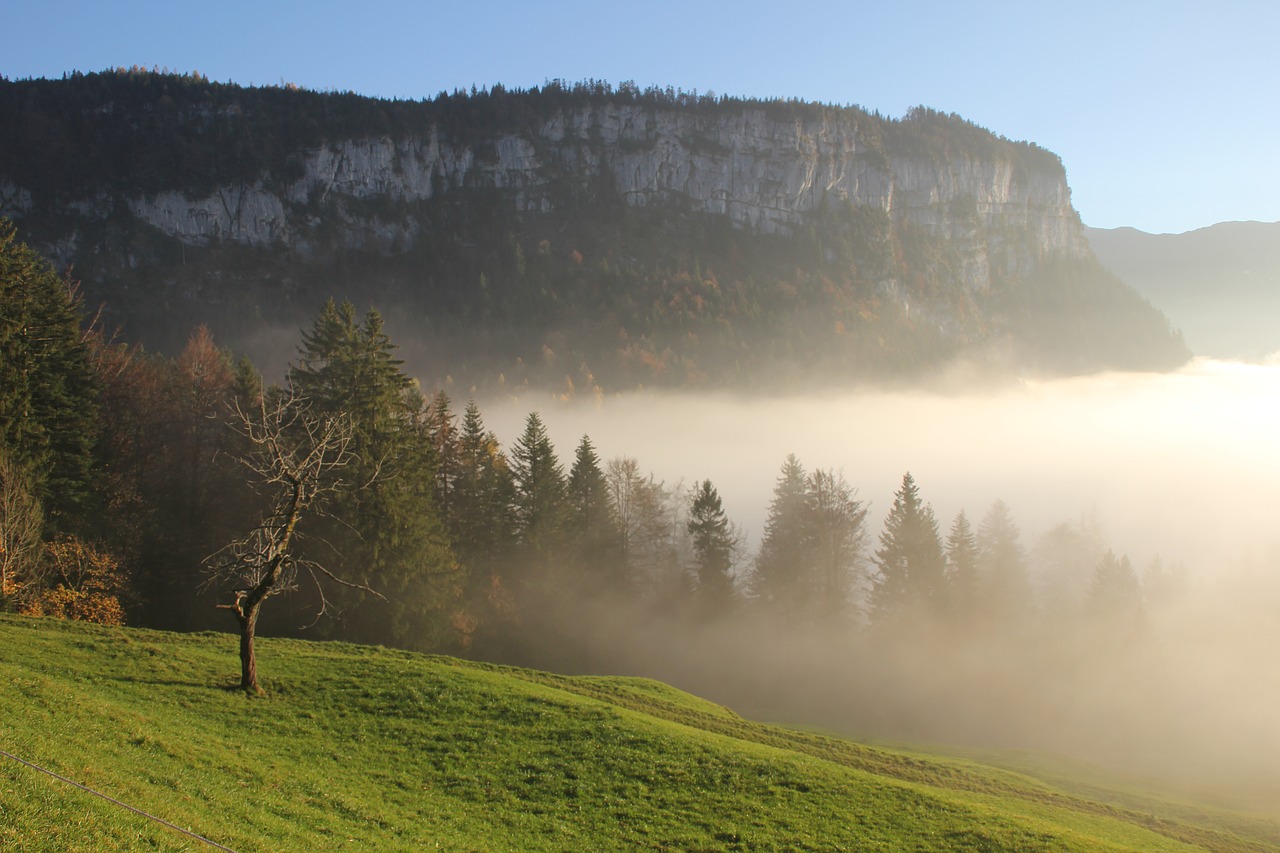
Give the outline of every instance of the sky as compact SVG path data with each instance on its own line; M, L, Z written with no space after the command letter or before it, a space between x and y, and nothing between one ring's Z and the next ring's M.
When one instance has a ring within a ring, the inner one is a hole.
M1129 226L1153 233L1177 233L1231 220L1280 221L1280 160L1273 149L1279 136L1280 4L1270 0L1061 2L980 2L740 0L736 3L660 0L643 3L493 0L483 3L228 0L218 3L142 0L8 0L0 46L0 74L13 80L136 65L199 72L213 80L248 85L294 85L413 100L473 85L530 88L552 79L624 82L741 96L784 97L858 106L897 118L915 104L954 113L1010 139L1032 141L1062 156L1078 211L1086 225L1107 228Z

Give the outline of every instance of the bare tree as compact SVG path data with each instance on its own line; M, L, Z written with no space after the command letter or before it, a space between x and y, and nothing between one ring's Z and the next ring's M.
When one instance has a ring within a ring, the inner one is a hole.
M319 594L318 618L327 610L324 583L328 581L383 597L366 585L345 581L318 563L297 558L298 524L305 516L323 514L326 501L337 491L369 484L348 484L341 476L353 458L354 426L349 418L314 415L306 401L290 392L262 397L256 411L246 412L237 403L233 425L246 439L250 451L239 461L250 471L269 503L260 522L244 537L225 546L206 560L210 584L235 583L233 603L217 605L233 612L240 627L241 688L247 691L259 693L254 647L255 629L261 606L269 596L295 588L300 570L311 578Z

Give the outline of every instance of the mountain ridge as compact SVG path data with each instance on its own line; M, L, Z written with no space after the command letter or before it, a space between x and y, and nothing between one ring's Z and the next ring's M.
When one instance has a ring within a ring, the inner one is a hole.
M599 384L740 384L768 363L788 366L792 380L816 362L835 375L885 376L924 368L961 355L1013 349L1055 369L1176 363L1183 354L1159 315L1095 266L1058 157L1032 144L1011 142L959 118L920 107L892 120L853 107L711 98L595 83L438 96L431 102L400 102L276 89L247 89L172 75L112 73L63 80L0 82L0 116L12 130L0 138L0 213L17 219L30 239L63 266L74 265L89 290L148 340L166 334L153 299L168 299L165 315L207 321L235 343L251 337L250 325L297 324L333 293L388 308L465 356L487 348L469 379ZM585 326L590 343L564 350Z
M1259 359L1280 351L1280 336L1274 319L1280 316L1280 222L1237 221L1219 223L1179 234L1153 234L1136 229L1085 229L1098 260L1160 308L1185 332L1188 343L1197 354L1213 357Z

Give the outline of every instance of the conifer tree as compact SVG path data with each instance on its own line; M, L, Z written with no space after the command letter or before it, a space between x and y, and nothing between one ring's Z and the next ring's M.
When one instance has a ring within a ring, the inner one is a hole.
M46 521L54 531L68 532L88 522L96 488L94 450L98 435L97 384L82 331L81 303L72 283L59 277L50 264L17 239L16 229L10 221L0 218L0 449L8 452L11 463L26 472L31 490L44 507Z
M878 573L873 580L872 597L873 617L882 624L903 617L934 617L943 599L944 558L936 520L931 507L921 501L916 483L908 471L904 476L891 508L886 517L874 560Z
M861 577L864 543L864 522L867 510L854 496L854 491L840 474L833 471L816 470L806 480L807 508L810 516L808 549L814 577L813 589L815 598L811 609L812 617L827 626L836 625L855 617L854 594Z
M511 549L515 533L514 509L515 489L508 460L495 434L485 429L479 406L472 399L465 410L459 443L459 475L454 504L456 510L449 522L451 538L460 553L472 567L479 569L481 577L486 579L502 565Z
M692 497L687 528L692 540L697 598L705 613L722 613L731 602L733 595L733 565L737 544L737 537L723 509L721 498L709 479L705 480L695 488Z
M584 434L575 452L575 459L567 481L567 532L570 538L574 561L591 586L621 587L624 577L620 555L618 527L609 488L597 454L588 436Z
M1087 611L1092 618L1094 627L1107 635L1101 639L1118 638L1122 640L1131 640L1140 634L1146 626L1147 619L1143 603L1142 586L1128 556L1117 557L1109 548L1096 566L1086 602Z
M460 477L461 458L460 439L456 418L451 409L451 401L447 393L441 388L433 396L427 410L426 423L427 438L434 457L435 479L433 493L436 505L443 519L451 526L458 511L456 494Z
M297 362L289 373L293 388L320 415L348 417L353 429L348 479L370 487L336 494L331 514L342 523L331 523L321 537L337 555L337 573L386 596L386 603L358 595L341 597L339 633L350 638L422 649L435 648L455 640L449 620L460 604L463 575L450 549L433 493L436 480L430 439L422 424L424 401L406 374L377 312L370 310L360 323L350 302L337 305L330 299L303 338Z
M788 620L795 620L813 596L816 581L808 552L810 533L810 510L805 471L795 455L791 454L784 461L775 485L761 544L749 582L750 592L757 601L771 608Z
M946 542L946 568L948 599L948 606L956 620L963 623L974 619L978 600L978 565L979 555L978 542L965 512L962 508L953 520Z
M515 489L515 514L517 538L525 551L543 568L562 545L564 528L566 483L563 470L539 414L533 411L527 418L525 430L511 450L511 466Z
M841 474L819 470L807 475L794 453L785 459L777 479L760 549L750 580L751 590L757 601L790 623L831 625L854 617L853 596L863 555L863 522L866 512Z
M478 406L473 399L466 406L458 439L458 468L452 503L453 511L447 520L450 539L468 578L466 617L473 623L476 643L492 655L511 627L515 604L512 593L510 572L514 550L514 488L507 458L493 432L486 429Z
M1020 542L1020 534L1007 505L1002 500L996 500L983 518L977 534L979 558L981 609L994 626L1010 626L1027 618L1033 602L1025 551Z

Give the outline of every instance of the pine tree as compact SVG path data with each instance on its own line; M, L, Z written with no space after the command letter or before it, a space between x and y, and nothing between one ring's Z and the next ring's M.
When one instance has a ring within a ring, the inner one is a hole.
M318 414L349 417L353 427L352 460L346 476L353 482L369 482L371 486L336 495L332 515L343 522L328 524L321 537L339 554L339 573L386 596L386 603L358 595L340 595L338 603L343 610L339 632L350 638L422 649L435 648L456 640L449 620L459 606L464 577L448 545L444 524L434 500L434 456L423 417L424 401L404 372L377 311L369 311L360 323L350 302L337 306L330 300L303 339L297 364L290 371L291 386Z
M946 553L948 605L955 620L963 624L974 620L978 599L979 550L977 540L963 508L957 514L950 528L946 543Z
M566 478L539 413L533 412L527 417L525 430L511 450L511 466L515 488L515 514L517 538L524 550L544 569L562 545L565 519Z
M1099 561L1094 572L1086 603L1087 611L1093 619L1093 625L1107 636L1103 639L1117 638L1127 641L1135 638L1145 629L1147 617L1143 605L1142 586L1128 556L1118 557L1109 549Z
M89 523L96 490L94 450L98 435L97 383L81 327L81 304L73 286L59 276L43 258L16 239L16 228L8 220L0 218L0 449L8 453L11 462L26 472L33 494L44 506L46 520L54 531L67 532Z
M499 651L513 620L515 604L512 594L510 571L515 543L515 489L507 458L494 432L486 430L478 405L472 399L465 410L458 442L459 466L453 502L454 511L449 520L449 534L455 550L466 569L469 582L467 597L470 617L474 624L477 643L492 652L496 644Z
M588 436L584 435L577 448L567 483L567 530L575 562L580 572L587 576L589 586L621 588L625 577L620 554L618 527L609 488L597 454Z
M705 613L722 613L731 603L733 595L733 563L737 546L735 533L723 509L721 498L709 479L704 481L693 491L687 528L692 540L697 598Z
M815 598L810 609L813 617L826 626L836 625L855 617L853 596L861 575L864 544L864 522L867 510L854 496L854 491L842 476L832 471L817 470L806 479L807 509L810 516L808 550L813 572L813 590Z
M750 592L757 601L769 607L789 621L798 619L807 602L813 599L816 581L808 552L810 512L805 471L795 455L791 454L785 460L776 481L761 544L749 582Z
M1007 505L998 499L992 505L980 523L977 538L979 554L981 608L992 626L1011 626L1027 618L1033 603L1025 552L1020 542L1020 534Z
M486 578L506 562L504 558L509 555L515 536L514 506L515 490L509 463L494 433L486 430L477 404L472 400L465 410L459 443L459 473L455 501L455 512L450 521L450 535L460 554Z
M402 371L402 361L393 356L395 346L384 332L381 316L375 311L368 312L363 323L357 323L354 306L348 301L339 306L329 299L309 331L304 331L297 362L290 371L290 380L295 390L320 410L346 412L357 426L360 441L369 444L406 440L405 422L420 405L420 401L405 398L414 383Z
M433 493L436 505L441 515L451 527L455 524L455 517L458 511L456 494L461 474L461 457L460 438L455 416L452 412L450 398L445 390L437 390L427 409L426 426L427 439L434 457L435 479Z
M872 597L873 617L882 624L902 618L934 617L943 597L944 559L936 520L931 507L921 502L915 481L909 472L904 475L902 484L886 517L874 560L878 573L873 580Z

